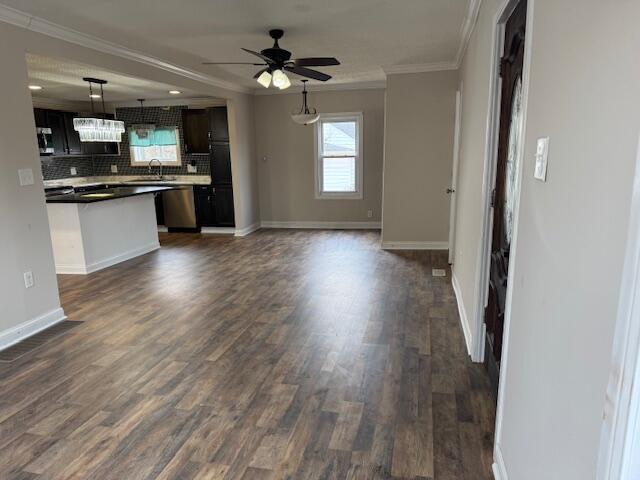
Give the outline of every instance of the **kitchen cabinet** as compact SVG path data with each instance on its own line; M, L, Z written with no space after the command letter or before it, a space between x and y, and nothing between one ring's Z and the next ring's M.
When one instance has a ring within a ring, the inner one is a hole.
M207 110L203 109L184 109L182 112L182 123L184 143L184 152L190 154L209 154L209 122Z
M231 161L229 143L216 143L211 145L211 169L212 183L218 185L222 184L229 185L232 183Z
M211 134L211 141L216 142L229 142L227 111L227 107L213 107L208 109L209 117L209 127Z
M196 186L194 198L196 211L197 223L199 227L212 227L217 226L216 222L215 207L215 199L213 193L214 188L211 186Z
M213 193L215 206L215 211L216 225L222 227L233 227L235 224L233 197L233 190L231 186L217 186L213 187L214 191Z
M74 129L73 124L73 119L79 115L76 113L64 112L63 114L67 144L67 153L71 155L76 154L83 154L83 146L78 132Z
M51 110L47 110L45 116L47 124L46 126L51 129L51 144L54 150L53 155L68 155L65 125L64 112L55 111Z

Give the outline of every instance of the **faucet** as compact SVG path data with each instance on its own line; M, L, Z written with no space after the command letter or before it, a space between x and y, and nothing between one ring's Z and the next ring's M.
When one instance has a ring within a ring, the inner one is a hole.
M152 172L152 165L155 160L159 166L159 174L158 179L162 181L163 176L162 174L163 166L162 162L158 159L154 158L149 161L148 168L149 174L153 173Z

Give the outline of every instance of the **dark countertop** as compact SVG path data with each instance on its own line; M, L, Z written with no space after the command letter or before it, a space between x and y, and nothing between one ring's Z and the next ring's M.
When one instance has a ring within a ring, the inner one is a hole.
M46 198L46 203L91 203L153 193L176 189L176 187L168 186L119 186L82 192L51 196Z

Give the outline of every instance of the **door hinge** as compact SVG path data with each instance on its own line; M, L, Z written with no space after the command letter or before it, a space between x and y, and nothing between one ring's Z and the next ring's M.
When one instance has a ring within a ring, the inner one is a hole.
M504 71L506 60L507 59L503 57L499 60L498 69L499 77L501 77L501 79L504 75Z
M496 190L497 189L493 188L491 194L490 203L490 207L493 208L495 207L496 194Z

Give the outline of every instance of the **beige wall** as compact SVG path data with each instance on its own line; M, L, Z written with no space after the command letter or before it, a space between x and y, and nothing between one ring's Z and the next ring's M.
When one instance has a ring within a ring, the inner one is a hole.
M445 191L450 182L452 165L454 124L455 120L455 96L457 81L457 71L445 71L416 74L389 75L387 79L384 173L383 222L383 246L401 246L407 242L429 247L438 244L444 248L448 239L449 199Z
M309 104L322 113L363 112L363 200L337 200L315 199L314 178L314 126L300 126L290 119L291 113L300 108L302 97L301 93L255 96L256 148L259 174L260 212L262 221L295 222L379 222L381 217L383 139L384 132L384 90L380 89L309 92ZM372 210L372 218L367 217L367 210Z
M12 335L12 329L45 316L51 322L64 318L59 303L56 277L41 175L39 155L35 141L35 126L29 92L26 87L27 77L25 58L23 50L17 46L7 30L0 27L0 58L3 67L0 101L4 113L0 117L0 307L0 347L19 338L19 334ZM18 169L32 169L35 177L35 184L30 186L19 186ZM33 272L35 284L31 289L24 289L23 272L28 270Z
M601 426L629 214L630 198L640 126L640 65L636 59L640 36L636 23L640 15L640 3L634 1L604 2L596 0L534 1L531 79L526 122L526 136L516 253L512 259L514 276L511 321L505 362L506 374L502 427L497 438L508 478L522 480L536 479L565 480L595 478ZM461 78L464 82L462 159L460 165L457 254L454 271L459 277L465 305L474 305L474 276L480 232L480 200L492 22L498 1L483 2L481 14L463 65ZM550 136L550 152L547 183L533 180L535 141L542 136Z

